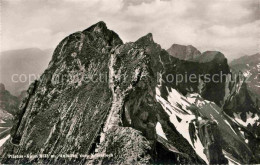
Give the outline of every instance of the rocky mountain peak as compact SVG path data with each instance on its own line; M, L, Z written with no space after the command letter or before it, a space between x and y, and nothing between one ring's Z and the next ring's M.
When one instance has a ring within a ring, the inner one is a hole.
M140 38L136 41L137 44L142 45L147 45L153 43L154 43L153 37L152 33L149 33L144 36Z
M210 62L214 62L212 61L220 63L224 61L228 61L227 60L223 53L222 53L218 51L205 51L207 52L203 52L201 56L200 56L195 59L194 60L194 61L202 63Z
M196 58L200 56L201 54L201 52L191 45L185 46L186 45L173 44L168 50L167 48L167 52L174 57L184 60L191 61Z
M98 22L95 24L86 29L87 31L96 32L101 32L107 30L108 30L105 22L101 21L99 22Z
M113 46L120 44L124 43L123 42L118 35L118 34L113 31L108 29L106 23L102 21L99 22L93 25L86 29L87 30L85 30L81 32L86 35L88 33L99 33L99 34L104 36L110 45L111 44Z

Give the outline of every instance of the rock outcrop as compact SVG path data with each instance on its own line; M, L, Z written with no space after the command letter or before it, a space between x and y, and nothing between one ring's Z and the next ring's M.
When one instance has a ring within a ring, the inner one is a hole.
M182 60L192 61L200 56L201 56L201 52L191 45L186 46L182 45L174 44L168 49L167 48L167 52L172 56L178 58Z
M1 111L4 111L12 115L15 115L17 111L19 104L19 99L15 96L11 95L9 91L7 90L6 89L4 84L0 83L0 103L1 103L0 105ZM3 117L2 114L1 117Z
M230 66L235 75L239 75L241 72L246 79L246 82L248 89L253 96L255 95L258 99L259 101L260 97L260 57L260 53L255 54L250 56L244 56L235 60L231 61ZM260 102L259 105L260 107Z

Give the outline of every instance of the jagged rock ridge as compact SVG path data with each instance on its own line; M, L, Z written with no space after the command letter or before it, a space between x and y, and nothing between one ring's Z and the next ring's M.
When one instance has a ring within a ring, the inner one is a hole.
M251 132L250 144L257 141L257 136L250 130L242 136L241 129L247 130L248 125L244 126L236 122L222 107L228 107L234 103L233 97L239 97L239 91L234 89L240 85L229 81L219 82L206 82L205 77L199 77L200 81L180 83L167 81L168 74L192 75L209 74L209 80L214 79L213 75L221 72L231 75L226 58L212 58L218 60L205 60L201 63L180 60L170 55L154 42L150 33L134 42L124 44L117 34L107 28L104 22L100 22L83 31L72 34L61 41L55 50L52 59L40 80L32 83L27 92L27 97L21 105L16 125L12 129L12 137L5 145L2 162L7 163L83 163L113 163L124 164L137 163L144 164L155 163L196 164L213 163L225 164L229 162L248 163L254 163L259 162L259 156L254 151L252 147L246 143L245 136ZM56 155L56 158L40 159L25 159L15 160L7 158L7 154L31 154L29 153ZM114 155L110 157L97 157L90 159L84 157L76 158L66 158L58 157L59 154L75 154ZM252 124L257 125L260 123L254 120ZM71 78L72 74L76 76L77 80ZM254 116L258 115L259 111L255 110Z
M260 53L255 54L250 56L244 56L235 60L231 61L230 66L233 71L233 72L237 74L242 73L245 78L246 76L247 81L247 85L250 92L254 94L258 97L259 100L260 96L260 57ZM260 103L259 104L260 106Z

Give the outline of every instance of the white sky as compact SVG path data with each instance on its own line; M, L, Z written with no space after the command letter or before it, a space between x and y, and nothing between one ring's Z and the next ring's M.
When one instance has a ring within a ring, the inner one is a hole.
M101 20L107 23L108 28L114 30L121 38L125 42L133 41L150 32L153 33L154 40L164 48L167 49L174 43L186 45L192 45L196 47L201 51L210 50L217 50L223 52L227 58L232 59L245 54L251 55L260 51L260 0L159 0L1 0L1 50L20 49L32 47L37 47L42 49L53 48L65 37L74 32L83 30L95 23Z

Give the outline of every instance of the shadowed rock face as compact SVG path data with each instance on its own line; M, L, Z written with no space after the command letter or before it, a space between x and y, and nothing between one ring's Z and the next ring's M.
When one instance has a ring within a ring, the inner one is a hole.
M248 89L252 94L257 96L259 100L260 96L260 73L259 75L260 69L260 53L258 53L250 56L244 56L235 60L231 61L230 66L233 72L237 74L239 74L239 72L243 74L243 76L247 78L247 85ZM260 106L260 103L259 104Z
M260 133L260 129L259 125L260 121L259 117L260 115L259 108L260 104L259 100L260 96L260 89L258 86L259 82L260 54L259 53L249 56L244 56L238 59L233 60L230 64L234 79L236 80L236 83L231 83L230 87L230 91L231 95L227 99L224 105L223 110L233 118L237 122L240 127L241 132L243 133L245 137L249 147L253 150L256 155L259 155L260 151L259 139Z
M19 103L19 99L16 97L12 95L11 95L9 91L5 89L5 85L1 83L0 84L0 100L1 104L0 107L2 112L2 110L12 115L15 115L18 109ZM3 117L2 115L1 117Z
M175 83L167 84L175 88L177 87L180 92L185 95L188 92L195 92L199 93L206 99L212 101L216 103L220 106L223 104L225 92L225 87L226 75L230 74L229 65L228 67L227 60L221 52L213 51L207 51L201 54L197 49L192 46L186 46L174 44L166 51L172 56L178 58L174 60L177 65L170 65L172 64L171 60L164 64L168 66L163 75L163 81L172 77L169 75L179 75L179 79L183 79L184 80L176 85L176 80L173 82ZM195 81L185 80L186 75L196 75ZM167 54L166 57L167 58L173 59ZM200 77L200 75L207 75L207 77ZM208 80L210 80L210 83L204 83Z
M227 60L224 55L225 54L220 53L222 52L214 51L207 51L205 52L204 52L201 54L202 55L198 57L193 60L193 61L201 63L211 62L222 63L226 63L227 65Z
M233 93L226 89L229 84L225 82L211 83L206 83L204 78L194 83L189 82L174 83L167 80L169 74L177 75L208 74L210 80L214 74L224 73L230 74L226 59L214 54L212 59L198 62L184 61L171 56L156 43L150 33L134 42L124 44L117 34L107 28L104 22L100 22L83 31L72 34L61 41L55 50L50 64L39 80L33 83L27 91L27 95L20 107L20 114L16 119L16 123L12 130L12 137L4 146L3 153L3 163L78 163L82 164L99 163L135 164L164 163L188 164L193 163L201 164L210 163L226 163L231 160L241 163L253 163L257 161L257 156L252 151L239 131L240 126L231 120L231 116L222 111L221 106L227 106L233 102L227 99ZM30 154L28 153L56 155L55 158L41 159L8 159L7 154ZM56 156L60 154L74 154L80 156L77 158L63 158ZM94 158L88 159L78 155L94 154ZM252 136L252 141L257 139ZM97 155L106 155L101 157Z

